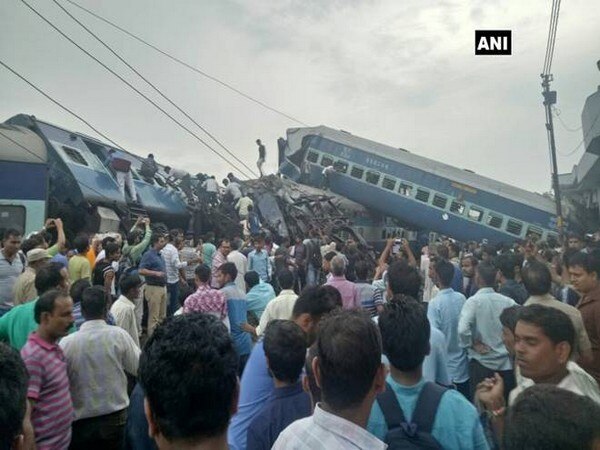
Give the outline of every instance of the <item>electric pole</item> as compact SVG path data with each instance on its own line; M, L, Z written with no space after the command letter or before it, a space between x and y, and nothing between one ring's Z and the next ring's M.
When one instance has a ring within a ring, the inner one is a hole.
M552 183L556 206L557 226L561 242L563 242L563 221L561 201L558 173L556 151L553 123L552 110L552 105L556 104L557 96L556 91L550 91L550 82L554 80L552 74L541 74L543 91L542 94L544 98L543 104L544 104L546 116L546 126L550 151L552 170Z

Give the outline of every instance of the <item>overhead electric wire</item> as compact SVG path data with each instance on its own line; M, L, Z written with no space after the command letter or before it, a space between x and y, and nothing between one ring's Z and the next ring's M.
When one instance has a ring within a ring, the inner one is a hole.
M72 0L65 0L92 16L118 30L134 39L158 52L164 56L194 72L215 82L249 100L279 115L304 126L309 126L308 124L282 111L270 106L259 100L247 94L230 84L214 76L209 74L202 70L178 58L150 43L144 39L120 26L100 15L86 8Z
M553 58L556 36L557 27L558 23L558 19L560 8L560 0L553 0L552 7L549 29L548 34L546 50L542 73L542 75L548 75L550 74Z
M258 174L241 160L205 128L195 120L185 111L167 96L149 80L134 67L129 63L110 46L104 42L101 38L80 21L61 5L57 0L52 1L73 20L100 43L130 69L151 87L155 91L193 123L205 133L233 158L244 167L253 175L257 178Z
M103 133L96 128L90 123L82 117L73 111L56 100L19 73L14 69L1 60L0 59L0 64L30 86L31 87L46 98L79 120L99 135L110 142L118 148L123 149L120 145Z
M585 140L594 128L594 127L596 123L600 117L600 111L599 111L587 132L584 133L584 136L580 143L572 150L564 154L559 152L560 155L564 157L570 156L576 152L581 146L585 141Z
M564 129L569 132L577 132L581 130L582 126L575 128L569 127L563 120L561 116L561 112L558 108L554 107L552 109L554 115L559 121Z
M145 99L170 119L204 145L221 159L234 168L242 173L245 178L253 178L247 174L216 150L190 129L175 118L163 108L150 98L134 86L128 81L105 64L88 51L81 46L61 30L48 19L39 12L25 0L19 0L24 4L49 25L62 36L92 59L95 61L112 74Z

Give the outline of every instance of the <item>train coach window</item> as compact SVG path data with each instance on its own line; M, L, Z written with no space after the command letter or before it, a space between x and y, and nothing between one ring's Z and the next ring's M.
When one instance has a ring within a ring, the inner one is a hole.
M348 167L348 163L345 162L341 160L337 160L334 165L334 169L338 172L343 174L347 173Z
M69 158L72 161L79 164L86 166L88 166L88 163L78 150L71 148L63 146L62 148L65 153Z
M309 151L306 158L309 162L313 163L317 163L319 155L315 152L313 151Z
M431 192L418 188L415 196L416 200L426 203L429 201L430 193Z
M445 209L447 202L448 199L444 196L438 194L434 194L432 204L436 207L443 209Z
M474 220L480 222L483 216L483 212L481 209L474 207L470 207L468 214L469 219Z
M0 235L2 235L5 230L12 228L24 232L26 224L26 210L24 206L18 205L0 205Z
M382 187L389 190L394 190L396 185L396 180L392 179L388 177L384 177L382 183Z
M334 162L333 158L329 157L330 156L323 155L322 159L321 160L321 166L325 167L332 166Z
M509 219L507 223L506 230L508 233L519 236L521 233L523 226L522 222L517 221L512 219Z
M362 179L364 172L364 170L356 166L353 166L350 174L351 176L358 179Z
M543 234L543 230L541 228L531 225L527 228L526 238L536 238L534 239L539 240L541 239Z
M461 203L456 201L452 201L450 207L450 212L461 215L464 214L465 209L465 205Z
M378 172L367 171L366 176L366 181L371 184L376 185L378 184L381 174Z
M492 213L489 213L487 219L487 224L492 227L494 228L498 228L498 229L502 227L503 219L503 217Z
M400 183L399 191L398 191L401 195L409 197L413 194L412 193L413 186L409 184L400 182L402 183Z

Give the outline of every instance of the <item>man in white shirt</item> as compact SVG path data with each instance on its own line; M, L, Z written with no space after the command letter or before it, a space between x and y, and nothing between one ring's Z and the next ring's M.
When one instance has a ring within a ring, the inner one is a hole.
M139 338L139 331L136 318L135 309L135 301L139 296L142 282L138 275L128 275L121 279L119 285L121 293L120 297L111 306L110 311L114 318L117 326L125 330L131 337L137 346L140 347Z
M246 292L246 284L243 276L247 273L248 262L246 256L239 251L242 244L241 239L237 238L231 241L231 252L227 256L227 262L234 263L237 269L237 275L235 280L235 284L241 292Z
M254 204L253 200L249 197L247 195L240 198L235 205L235 209L237 210L239 216L241 220L247 219L248 215L248 206L253 206Z
M211 176L202 183L201 187L205 189L209 203L215 205L218 203L218 192L219 188L214 176Z
M226 177L221 181L225 187L224 196L230 196L230 200L234 205L242 196L240 185L236 182L230 181Z
M127 390L127 374L137 376L140 350L128 333L119 327L107 325L104 319L106 315L106 304L103 287L93 286L84 291L80 307L86 320L78 331L63 338L59 344L63 351L66 359L75 416L73 424L71 445L75 448L118 448L122 443L129 401Z
M519 394L533 384L550 384L586 397L600 404L600 391L594 379L569 359L575 342L575 331L572 322L566 314L554 308L535 304L521 308L515 331L515 345L516 363L520 370L521 375L527 379L509 393L509 405L512 405ZM493 379L488 379L478 385L476 397L487 410L492 412L498 423L497 429L502 429L501 421L505 410L504 395L504 382L497 372Z
M294 306L298 297L298 295L293 291L294 279L293 273L287 269L279 271L277 277L279 284L282 289L279 295L268 303L265 310L261 316L260 321L254 332L259 336L263 334L269 322L276 319L291 320Z
M169 241L162 250L161 254L165 262L166 269L168 301L167 306L167 315L170 316L179 308L178 294L179 296L179 281L186 283L185 276L181 270L187 267L188 264L195 264L200 261L200 258L182 262L179 257L179 252L176 246L180 244L179 234L176 230L172 230L168 237Z
M384 450L386 445L366 430L367 422L375 397L385 389L385 369L380 360L382 348L381 337L375 323L360 311L343 310L321 320L316 344L318 356L313 359L312 365L317 385L322 388L322 402L316 404L313 416L296 421L285 429L274 444L273 449L314 450L345 449Z

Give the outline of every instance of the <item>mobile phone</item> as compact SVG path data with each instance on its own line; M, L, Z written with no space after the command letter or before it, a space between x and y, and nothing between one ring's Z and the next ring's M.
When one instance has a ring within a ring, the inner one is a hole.
M392 254L398 254L402 245L402 239L395 239L394 244L392 248Z

